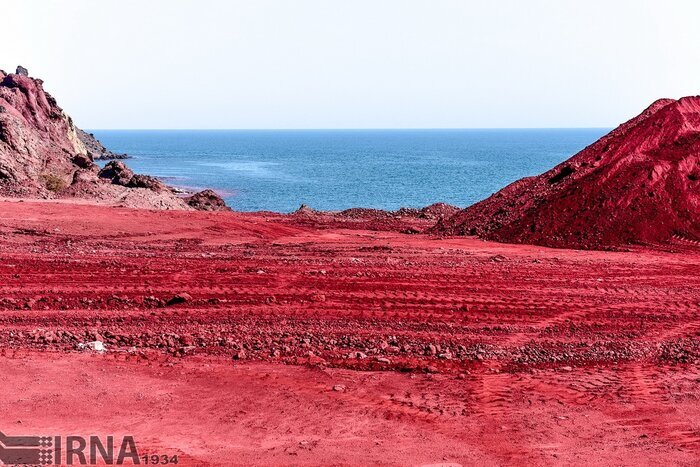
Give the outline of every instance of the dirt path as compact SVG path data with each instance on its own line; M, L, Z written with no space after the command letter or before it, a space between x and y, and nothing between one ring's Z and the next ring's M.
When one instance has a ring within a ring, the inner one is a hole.
M5 393L0 403L0 431L6 433L133 434L146 450L178 453L189 465L304 464L431 464L614 465L693 464L700 455L700 376L697 365L700 360L700 254L692 247L679 245L677 251L586 252L489 243L470 238L448 239L365 230L360 223L318 226L273 214L218 214L141 211L60 203L0 202L0 380ZM79 345L98 340L108 347L105 356L78 351Z
M207 465L350 464L417 465L449 462L467 465L692 465L698 454L700 413L697 369L660 368L631 364L613 368L583 369L562 373L553 370L515 374L473 373L463 380L450 375L407 374L311 368L263 363L236 364L217 358L174 359L153 356L150 360L122 356L56 355L21 351L7 354L0 360L0 381L6 390L0 404L4 433L47 435L57 434L134 436L140 453L177 454L181 465Z

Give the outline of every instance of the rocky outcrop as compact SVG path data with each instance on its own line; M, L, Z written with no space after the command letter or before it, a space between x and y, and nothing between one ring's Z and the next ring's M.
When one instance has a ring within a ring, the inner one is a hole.
M157 178L152 176L137 174L135 174L129 181L126 186L132 188L143 188L160 193L171 192L173 190ZM224 201L219 198L221 202L225 205ZM189 202L188 205L193 206ZM200 192L199 195L205 192Z
M0 74L0 194L14 196L34 196L47 197L56 192L59 187L69 184L77 167L72 160L76 155L86 155L86 149L77 137L72 120L57 105L55 100L43 90L42 82L29 77L24 74Z
M92 160L121 160L130 158L127 154L121 153L115 153L108 149L96 138L94 134L86 132L76 127L76 130L78 137L85 147Z
M199 209L214 210L224 202L212 192L203 192L198 198L202 202L192 202L192 198L183 198L157 178L133 173L123 162L112 162L102 170L94 163L95 147L100 155L109 154L108 150L93 138L88 138L76 128L71 119L57 104L55 99L44 90L42 80L30 78L26 68L18 67L17 73L9 74L0 71L0 196L36 198L79 198L95 202L131 207L161 209ZM83 140L89 141L87 147Z
M165 192L170 191L170 188L157 178L152 176L136 174L121 161L112 161L105 165L98 173L98 177L108 180L115 185L132 188L145 188L157 192ZM203 197L207 196L204 192L200 193Z
M128 186L128 184L134 175L133 171L126 166L123 162L118 161L114 161L107 164L107 165L98 172L98 177L109 180L111 183L122 186Z
M189 197L185 198L189 206L197 210L210 211L228 211L230 209L219 195L212 190L206 189Z
M584 248L603 248L634 244L664 244L675 238L700 241L700 97L687 97L679 100L663 99L655 102L640 115L620 126L570 159L539 176L526 178L517 181L483 201L461 211L432 229L436 233L477 235L486 239L514 243L529 243L557 247Z

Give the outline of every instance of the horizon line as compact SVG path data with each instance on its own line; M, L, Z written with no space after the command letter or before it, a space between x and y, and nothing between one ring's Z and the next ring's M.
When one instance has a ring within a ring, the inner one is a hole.
M456 131L489 130L608 130L616 127L608 126L594 127L428 127L412 128L408 127L364 128L356 127L358 128L84 128L85 131L447 131L451 130Z

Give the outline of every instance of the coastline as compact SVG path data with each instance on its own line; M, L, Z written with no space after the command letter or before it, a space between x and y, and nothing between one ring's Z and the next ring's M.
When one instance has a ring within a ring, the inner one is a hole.
M132 154L129 164L142 173L188 177L188 181L176 185L214 187L237 210L247 212L263 211L294 212L302 203L323 211L339 211L359 207L394 211L404 207L420 208L438 202L465 207L481 200L520 177L540 173L565 159L603 134L604 130L456 130L436 131L422 130L276 131L221 130L217 131L130 131L126 130L95 132L107 145ZM228 197L227 192L235 192L235 196Z

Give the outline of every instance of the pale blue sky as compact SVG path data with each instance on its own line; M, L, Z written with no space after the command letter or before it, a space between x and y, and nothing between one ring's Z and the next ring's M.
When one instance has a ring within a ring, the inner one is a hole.
M19 63L29 68L32 75L45 79L46 87L83 128L456 128L497 127L610 127L634 115L656 98L700 94L700 2L631 0L535 1L284 0L0 0L0 68L10 71Z

